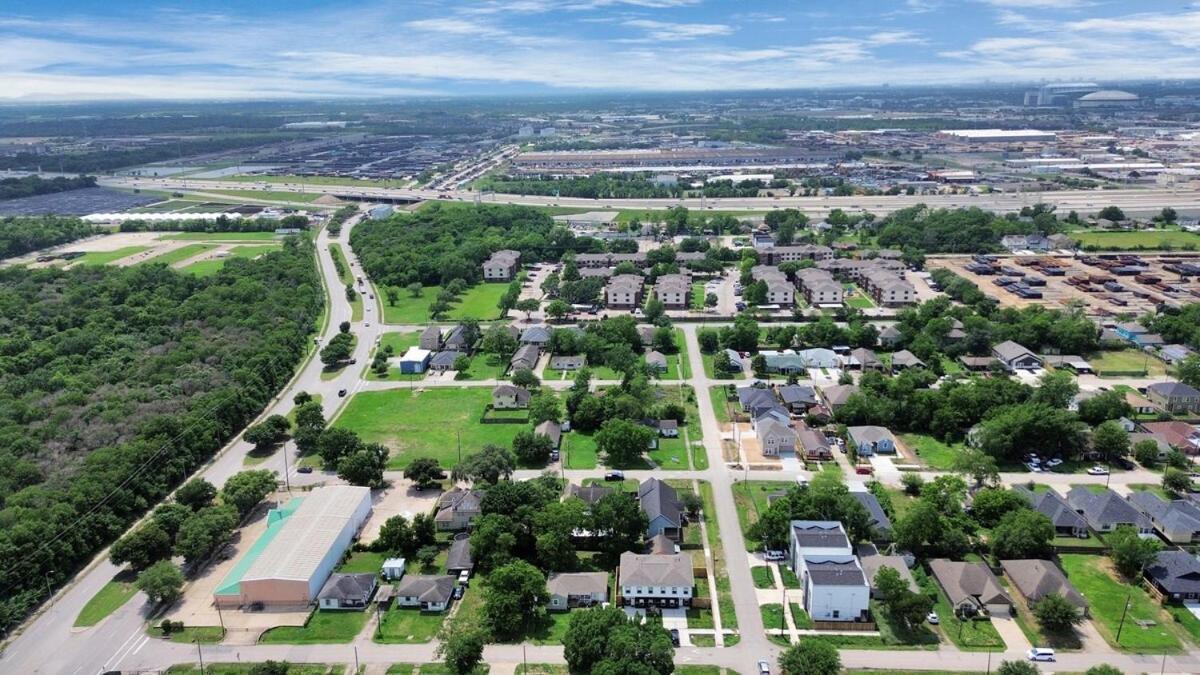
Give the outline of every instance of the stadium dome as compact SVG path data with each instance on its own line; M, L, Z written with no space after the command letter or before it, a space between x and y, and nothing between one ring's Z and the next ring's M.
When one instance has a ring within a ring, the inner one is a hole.
M1078 101L1093 102L1115 102L1136 101L1139 97L1136 95L1128 92L1116 90L1102 90L1087 94L1079 98Z

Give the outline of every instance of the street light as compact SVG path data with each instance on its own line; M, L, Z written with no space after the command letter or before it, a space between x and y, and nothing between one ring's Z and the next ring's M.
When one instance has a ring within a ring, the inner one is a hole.
M1119 647L1120 636L1122 631L1124 622L1130 605L1131 594L1128 594L1123 610L1118 630L1116 636L1115 640Z

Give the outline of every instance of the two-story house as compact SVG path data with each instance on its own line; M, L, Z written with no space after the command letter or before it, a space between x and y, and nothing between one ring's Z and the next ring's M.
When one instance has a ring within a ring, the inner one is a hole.
M521 252L513 250L501 250L495 252L482 264L484 281L511 281L515 276L518 268Z

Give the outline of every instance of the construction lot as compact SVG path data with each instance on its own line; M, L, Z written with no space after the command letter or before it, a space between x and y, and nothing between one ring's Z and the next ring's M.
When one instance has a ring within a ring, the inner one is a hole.
M1112 316L1152 312L1162 302L1184 304L1200 300L1200 254L1138 254L1057 255L1001 255L966 257L930 256L927 261L929 269L946 269L975 284L987 295L996 299L1002 307L1023 307L1036 304L1052 308L1063 308L1072 303L1081 303L1089 314Z

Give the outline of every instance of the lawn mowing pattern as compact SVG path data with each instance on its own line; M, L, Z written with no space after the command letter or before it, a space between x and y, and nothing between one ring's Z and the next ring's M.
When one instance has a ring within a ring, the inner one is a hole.
M78 266L88 265L105 265L149 249L149 246L128 246L110 251L95 251L86 253L73 262Z
M263 633L259 640L259 644L300 644L349 643L361 632L367 622L368 611L324 611L319 609L312 612L305 626L281 626L270 629Z
M1064 571L1073 584L1088 601L1093 622L1109 644L1128 652L1161 654L1180 652L1181 644L1172 620L1141 586L1127 583L1118 579L1107 557L1078 554L1062 554L1060 560ZM1118 645L1116 638L1127 596L1130 603ZM1136 624L1139 619L1153 620L1157 624L1144 629Z
M120 581L113 579L104 586L84 605L74 623L74 627L89 627L95 625L129 601L136 594L137 589L131 581Z
M443 467L450 468L459 461L458 442L460 433L463 456L477 451L488 443L510 447L514 436L529 426L521 424L483 424L479 421L492 398L489 388L439 388L415 393L405 389L360 392L353 397L333 425L356 431L364 441L382 443L392 450L389 469L403 469L416 457L432 457L438 459Z
M171 265L199 255L216 247L216 244L206 243L201 243L197 244L189 244L156 256L147 259L137 264L158 263L167 265Z

